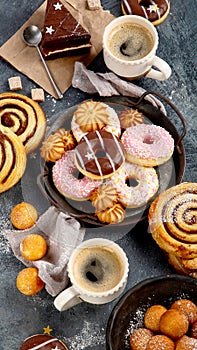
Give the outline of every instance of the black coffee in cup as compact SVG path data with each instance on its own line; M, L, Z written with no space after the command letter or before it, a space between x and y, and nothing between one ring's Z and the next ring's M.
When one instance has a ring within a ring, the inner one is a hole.
M140 25L136 24L128 23L124 23L114 28L110 34L108 40L108 47L112 54L118 58L124 60L138 60L146 56L152 49L154 45L154 41L152 36L148 29Z
M104 292L109 290L116 286L120 281L123 275L124 271L124 266L118 253L113 249L107 246L100 247L91 247L85 248L79 251L74 260L72 272L75 280L78 285L82 288L89 292Z

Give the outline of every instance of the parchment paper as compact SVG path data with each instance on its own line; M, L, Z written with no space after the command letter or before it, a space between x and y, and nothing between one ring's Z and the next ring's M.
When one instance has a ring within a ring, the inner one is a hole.
M75 61L80 61L86 66L95 58L102 49L102 39L104 28L114 17L109 11L105 11L102 7L93 11L89 9L85 0L61 0L65 6L80 23L84 28L88 30L91 35L92 48L88 54L77 56L60 58L53 60L48 60L47 63L52 74L56 82L62 93L63 93L68 89L71 84L74 68ZM46 5L46 0L29 19L6 43L1 46L0 51L0 56L7 61L19 71L28 77L50 94L56 98L57 98L56 94L49 80L47 73L46 73L36 48L26 46L22 39L22 33L25 27L32 24L37 25L41 30L44 24L44 20Z

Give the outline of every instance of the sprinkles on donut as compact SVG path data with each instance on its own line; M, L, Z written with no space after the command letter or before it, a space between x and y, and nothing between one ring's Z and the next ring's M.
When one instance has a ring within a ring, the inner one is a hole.
M155 25L155 26L160 24L165 20L169 13L170 9L170 1L168 0L154 0L156 1L150 0L122 0L121 3L123 15L136 15L144 17Z

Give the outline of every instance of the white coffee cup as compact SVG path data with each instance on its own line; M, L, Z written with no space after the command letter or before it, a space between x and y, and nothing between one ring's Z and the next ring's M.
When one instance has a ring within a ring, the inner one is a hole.
M114 19L106 27L103 36L103 55L106 66L117 75L129 79L138 79L142 77L147 77L158 80L167 80L171 74L171 69L167 62L155 55L158 47L159 40L157 31L152 23L143 17L135 15L125 15ZM113 48L113 41L117 46L117 42L120 38L122 28L124 28L124 35L123 42L119 48L125 48L126 45L131 47L132 42L137 51L142 43L136 41L137 37L139 40L139 32L136 36L133 32L133 29L143 30L143 33L149 35L152 41L148 50L143 57L138 58L126 56L124 53L118 57L112 48ZM129 34L129 30L132 26L132 33ZM127 26L127 34L125 30ZM126 42L124 41L126 37L127 36ZM130 34L130 42L129 40L129 36ZM152 68L153 66L157 69Z
M105 304L115 299L121 294L125 287L127 281L129 269L129 265L127 257L123 249L117 244L110 240L101 238L95 238L84 241L72 252L68 265L68 274L72 286L64 290L55 298L54 303L55 307L60 311L66 310L83 301L93 304Z

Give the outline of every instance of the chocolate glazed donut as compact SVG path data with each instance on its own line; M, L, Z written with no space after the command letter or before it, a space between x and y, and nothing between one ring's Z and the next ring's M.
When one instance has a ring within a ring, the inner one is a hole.
M155 25L160 24L167 16L169 12L170 2L169 0L154 0L156 1L150 0L122 0L122 10L123 14L128 15L132 14L133 15L138 15L144 17L150 21Z
M91 132L84 136L81 140L78 145L75 149L75 159L77 168L81 171L81 173L93 179L106 178L113 174L117 169L121 166L125 159L124 155L124 151L121 143L117 137L109 132L96 130L95 132Z
M50 350L56 349L61 350L68 350L66 346L63 342L52 336L44 334L37 334L27 338L21 346L19 350L30 350L28 349L35 350L41 349Z

